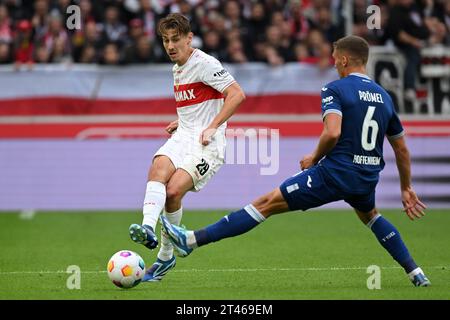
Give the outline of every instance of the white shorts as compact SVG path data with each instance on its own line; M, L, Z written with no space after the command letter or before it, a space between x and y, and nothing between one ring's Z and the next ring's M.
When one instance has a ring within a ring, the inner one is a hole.
M155 153L154 157L161 155L167 156L172 162L176 169L182 169L189 173L192 178L194 187L194 191L200 191L220 168L225 163L224 158L226 146L226 140L224 134L218 131L214 136L210 144L206 146L199 144L199 135L194 136L190 135L189 136L183 135L179 132L175 132L169 140Z

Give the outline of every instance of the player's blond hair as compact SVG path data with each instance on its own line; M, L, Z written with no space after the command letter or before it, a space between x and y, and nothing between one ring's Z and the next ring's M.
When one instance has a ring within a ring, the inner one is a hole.
M359 64L366 65L369 55L369 46L368 42L364 39L358 36L347 36L340 39L333 43L334 50L338 50L340 52L345 52L350 55L350 58Z
M166 31L171 29L176 30L176 32L180 35L188 35L191 31L190 23L188 18L181 14L177 13L173 13L168 15L164 18L159 21L157 31L158 31L158 35L162 36Z

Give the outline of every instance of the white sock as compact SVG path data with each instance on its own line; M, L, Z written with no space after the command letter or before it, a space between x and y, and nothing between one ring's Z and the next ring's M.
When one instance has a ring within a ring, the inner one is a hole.
M381 215L382 214L378 213L367 223L367 227L370 229L371 229L373 224L375 223L377 219L381 217Z
M166 261L172 258L173 254L173 246L170 241L169 238L161 231L161 244L160 249L158 253L158 259L165 261ZM182 207L180 207L181 208L172 213L167 213L169 212L164 211L165 216L171 224L178 225L176 226L180 225L180 224L182 217Z
M148 181L147 185L143 208L143 224L151 226L155 230L158 219L161 212L165 205L166 197L166 186L160 182L154 181Z
M187 246L190 248L194 249L198 247L196 239L194 232L195 231L187 231L186 234L186 238Z
M411 279L413 279L415 275L422 273L423 275L423 272L421 268L419 267L415 269L409 273L408 272L408 277Z

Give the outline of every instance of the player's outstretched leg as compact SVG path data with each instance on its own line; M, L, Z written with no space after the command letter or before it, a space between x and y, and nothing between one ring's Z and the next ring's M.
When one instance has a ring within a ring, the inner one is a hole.
M380 214L375 211L371 213L372 218L366 224L376 236L379 242L389 253L404 269L414 286L423 287L432 285L425 275L422 269L418 267L408 250L402 239L398 230L386 219ZM364 213L356 211L364 223L365 221L361 217Z
M221 219L217 222L199 230L193 231L171 224L165 217L161 216L161 225L171 240L178 255L184 257L188 255L196 248L225 238L232 237L248 232L262 222L268 217L273 214L285 212L290 210L279 188L278 188L259 198L251 204L240 210L231 213Z
M145 246L150 249L152 249L156 248L158 244L158 240L156 235L152 227L148 225L145 225L134 224L130 225L129 230L130 238L135 242L139 244L143 244Z
M160 217L161 221L161 225L171 240L174 247L180 257L186 257L197 247L205 245L209 243L218 241L225 238L236 236L249 231L266 219L253 205L248 205L243 209L229 214L214 224L212 224L203 229L192 231L186 229L169 223L169 221L163 216Z

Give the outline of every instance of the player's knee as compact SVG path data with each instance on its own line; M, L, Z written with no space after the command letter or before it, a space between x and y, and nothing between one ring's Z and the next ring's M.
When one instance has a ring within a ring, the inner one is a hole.
M156 157L149 171L148 178L149 181L158 181L162 183L166 184L170 178L173 172L167 162L161 157Z
M180 189L181 188L176 187L169 184L166 189L166 201L171 202L175 202L181 199L182 193Z
M358 216L362 223L366 225L377 215L378 211L374 208L368 212L363 212L355 209L356 212Z
M260 212L266 218L270 216L272 211L272 204L273 198L270 194L262 196L255 201L251 204Z

